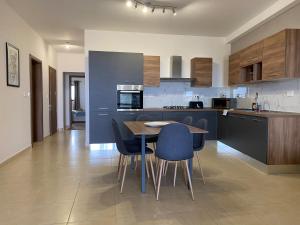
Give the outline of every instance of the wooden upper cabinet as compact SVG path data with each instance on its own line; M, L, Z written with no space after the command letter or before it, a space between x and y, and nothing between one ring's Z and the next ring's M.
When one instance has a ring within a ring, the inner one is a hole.
M211 87L212 85L212 72L213 62L212 58L193 58L191 61L191 75L192 81L191 86L194 87Z
M257 63L262 61L263 55L263 48L264 42L262 41L252 45L241 51L240 56L240 64L242 67Z
M229 57L229 85L236 85L241 83L241 76L240 59L240 52L237 52Z
M284 31L283 31L272 36L264 40L263 60L262 69L262 80L269 80L282 78L286 77L286 49L287 33L285 29Z
M160 86L160 56L144 56L144 86L149 86L147 87L154 86Z

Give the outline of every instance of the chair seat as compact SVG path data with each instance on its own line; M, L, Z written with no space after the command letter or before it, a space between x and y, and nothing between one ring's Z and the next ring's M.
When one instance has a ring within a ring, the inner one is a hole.
M135 140L128 140L124 141L124 143L126 147L129 154L130 155L141 155L141 141L139 140L133 139ZM145 149L145 153L148 154L152 154L153 152L154 151L147 147Z

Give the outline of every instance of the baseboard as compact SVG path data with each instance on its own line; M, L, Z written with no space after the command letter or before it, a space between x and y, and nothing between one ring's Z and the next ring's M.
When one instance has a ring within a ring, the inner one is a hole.
M0 163L0 167L2 167L7 164L13 160L17 157L26 152L27 151L32 150L32 149L31 145L30 147L26 147L26 148L19 151L15 154L11 156L10 156L6 159L1 162Z
M268 165L261 162L232 148L231 147L226 145L227 147L227 151L231 151L237 159L244 163L250 167L256 169L256 170L265 174L300 174L300 166L299 164L289 165ZM225 145L224 143L220 142L219 141L220 144Z

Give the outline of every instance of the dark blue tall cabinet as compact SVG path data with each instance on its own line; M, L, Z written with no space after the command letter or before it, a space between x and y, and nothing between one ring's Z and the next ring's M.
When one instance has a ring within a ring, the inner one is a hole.
M132 84L143 85L143 69L144 61L143 54L139 53L125 53L115 52L89 51L89 92L90 114L90 143L113 143L114 141L112 131L111 120L118 117L117 110L117 84Z

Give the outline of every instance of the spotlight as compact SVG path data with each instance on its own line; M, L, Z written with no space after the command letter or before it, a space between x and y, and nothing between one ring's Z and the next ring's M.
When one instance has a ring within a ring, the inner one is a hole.
M139 7L138 6L138 3L136 1L135 3L135 8Z
M163 13L165 13L165 8L163 8Z
M65 47L66 49L70 49L71 47L71 46L69 42L66 42Z
M155 9L155 7L152 8L152 13L154 13Z
M133 4L131 0L127 0L126 5L128 6L126 7L131 7Z
M175 9L174 7L173 10L173 16L176 16L177 14L176 10Z
M148 11L148 7L146 6L144 6L142 11L144 12L142 13L147 13Z

